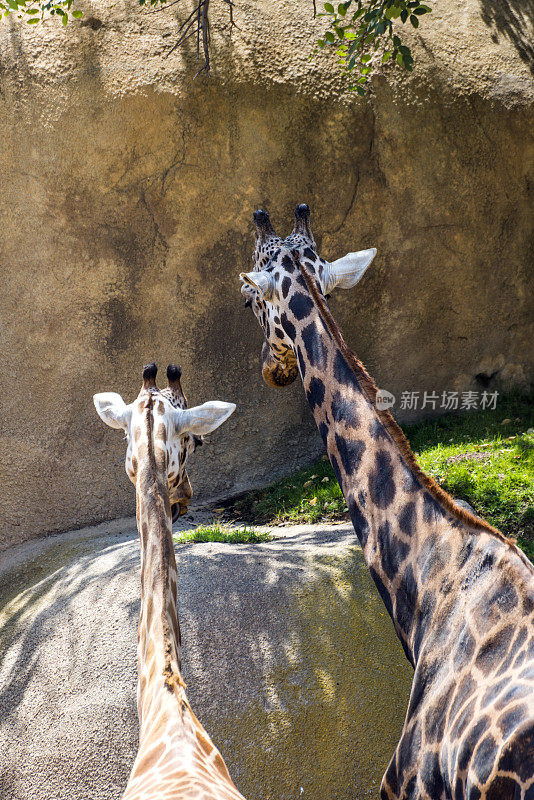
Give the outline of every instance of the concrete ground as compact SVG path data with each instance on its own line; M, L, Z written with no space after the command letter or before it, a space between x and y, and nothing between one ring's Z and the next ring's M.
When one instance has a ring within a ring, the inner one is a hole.
M380 778L395 747L406 708L411 674L391 624L369 576L351 525L273 528L276 540L262 545L190 544L176 546L179 575L179 612L183 642L183 669L191 704L222 752L237 785L248 799L361 800L377 796ZM0 567L0 799L5 800L113 800L121 797L137 747L136 684L136 628L139 609L139 549L134 520L124 520L32 542L2 553ZM197 511L178 526L185 529L213 519L213 513Z

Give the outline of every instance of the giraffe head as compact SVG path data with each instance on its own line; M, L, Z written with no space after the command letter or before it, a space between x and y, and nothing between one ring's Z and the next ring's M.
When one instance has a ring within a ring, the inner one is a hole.
M265 339L262 349L262 374L267 385L279 387L292 383L298 374L297 354L295 343L297 328L302 321L302 328L313 304L298 266L299 260L315 280L320 293L326 296L335 288L352 288L361 278L376 254L375 248L349 254L333 262L328 262L319 256L310 225L310 211L307 205L301 204L295 210L295 223L292 233L284 240L277 236L266 211L260 210L253 213L256 232L256 244L253 258L254 268L252 272L240 274L246 307L251 307L263 331Z
M156 385L157 366L153 363L143 368L143 383L137 398L128 406L119 394L113 392L95 393L93 400L98 414L107 425L124 431L127 444L125 469L132 482L136 484L141 457L140 448L146 453L147 429L147 404L151 400L153 420L152 428L159 447L165 449L162 462L165 466L173 521L179 516L185 513L193 494L185 468L187 458L202 442L202 438L220 426L235 411L235 404L216 401L208 402L189 409L180 383L181 369L172 364L167 367L168 386L161 391Z

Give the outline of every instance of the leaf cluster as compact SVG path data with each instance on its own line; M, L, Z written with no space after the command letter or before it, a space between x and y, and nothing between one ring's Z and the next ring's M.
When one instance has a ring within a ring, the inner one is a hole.
M363 96L365 92L365 88L373 69L372 59L375 54L380 57L382 64L392 59L400 66L412 72L414 60L409 47L402 42L395 23L409 23L416 29L419 25L420 17L433 9L418 0L347 0L335 6L329 2L324 3L324 12L318 15L329 19L329 25L323 37L317 43L319 48L334 48L341 67L348 73L354 73L357 77L351 88Z
M83 16L83 12L77 9L70 11L74 0L47 0L47 2L42 2L42 0L0 0L0 18L15 14L19 19L23 19L29 24L36 24L43 20L46 15L55 16L59 18L63 26L66 26L69 19L69 13L72 18L78 19Z

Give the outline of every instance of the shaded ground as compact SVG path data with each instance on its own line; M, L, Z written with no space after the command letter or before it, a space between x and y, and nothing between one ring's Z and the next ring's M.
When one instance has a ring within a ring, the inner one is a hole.
M238 787L252 800L296 798L361 800L377 796L379 781L397 741L405 711L411 676L390 621L374 589L350 526L294 527L286 538L259 545L192 544L176 545L179 568L179 610L184 646L184 672L192 704L224 755ZM139 547L131 522L122 522L36 542L8 552L0 567L1 604L0 621L0 792L1 800L72 800L112 800L121 796L137 746L135 646L139 591ZM181 523L186 527L210 520L206 512Z

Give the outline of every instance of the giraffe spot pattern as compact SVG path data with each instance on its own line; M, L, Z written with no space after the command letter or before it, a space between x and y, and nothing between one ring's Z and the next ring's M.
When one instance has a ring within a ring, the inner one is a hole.
M507 625L499 631L486 640L481 646L475 660L475 664L485 675L499 663L503 659L507 652L514 629L512 625Z
M437 659L429 663L423 662L418 664L414 676L407 715L407 720L411 719L418 712L424 697L425 692L432 686L438 676L440 666Z
M425 789L431 798L440 798L444 790L444 783L442 778L438 754L433 752L428 752L424 759L421 774L422 781Z
M340 423L344 422L348 427L357 428L360 424L359 416L356 409L355 403L342 395L339 391L336 391L332 398L331 408L334 421Z
M288 295L291 285L291 279L287 276L285 276L282 280L281 289L283 298L286 299Z
M413 649L415 661L418 661L420 649L432 619L435 610L436 600L434 592L427 590L424 594L421 603L414 639Z
M324 422L321 422L319 426L319 432L323 441L325 448L327 447L328 427Z
M511 710L502 713L498 720L497 724L501 732L504 740L505 739L509 738L513 733L522 723L526 710L524 706L518 705Z
M466 623L463 627L454 652L453 659L453 664L455 669L459 669L463 663L470 660L474 652L475 646L475 640Z
M382 568L387 577L392 580L397 573L400 566L405 559L409 550L409 547L392 534L389 520L378 527L378 532L377 536Z
M395 484L393 478L393 471L390 454L385 451L377 451L375 458L375 467L369 476L368 483L369 492L371 499L379 508L384 509L388 507L393 501L396 491Z
M310 297L301 292L294 293L289 302L289 308L299 322L309 316L314 307L313 302Z
M349 514L354 528L363 549L367 542L369 531L369 524L353 497L350 497L348 503Z
M325 387L324 383L320 378L312 377L306 394L308 402L313 413L316 407L320 407L324 401L325 393Z
M343 437L336 433L335 436L335 442L344 471L348 475L353 475L359 468L363 454L366 448L364 442L360 440L350 440Z
M371 437L374 441L378 441L382 440L386 441L390 440L390 437L386 430L385 426L382 423L378 417L375 417L371 423L369 427L369 433Z
M428 523L435 522L445 514L439 504L434 497L425 491L423 503L423 516L424 522Z
M518 800L521 796L521 790L520 786L513 778L504 776L498 776L493 782L486 794L486 800ZM525 800L528 800L528 794L525 796Z
M299 365L301 375L302 379L304 379L306 374L306 364L301 351L300 347L298 347L297 350L297 357Z
M412 535L415 521L415 502L408 502L403 508L399 517L399 526L401 530L405 535L410 536Z
M369 570L372 578L375 584L385 606L390 616L393 616L393 610L391 598L389 593L386 589L379 575L374 568L370 565Z
M355 376L352 370L347 363L340 352L337 350L334 358L334 377L337 382L344 385L355 387L359 390Z
M458 770L462 772L466 770L471 760L475 748L480 739L489 727L490 723L489 717L485 715L481 718L473 725L467 731L458 751ZM470 713L465 721L464 728L472 719L472 714L475 704L473 700L468 707Z
M454 683L448 689L446 693L442 695L436 703L428 709L425 719L425 740L429 743L438 743L443 739L448 708L451 697L454 690Z
M475 752L473 763L473 767L478 778L480 784L484 785L490 776L493 766L497 749L495 740L491 734L488 734L480 743Z
M471 556L473 551L474 545L474 536L470 536L465 539L462 545L458 554L457 563L458 569L462 569Z
M396 762L396 757L394 756L391 760L385 775L384 779L393 794L397 795L399 790L399 786L397 773ZM381 795L388 800L389 794L385 792Z
M312 366L322 370L326 369L327 355L327 350L324 342L318 331L316 323L312 322L302 330L301 335L304 347L308 360Z
M342 488L342 482L343 476L340 469L339 464L335 455L331 453L330 458L331 464L333 469L340 488Z
M532 765L534 758L534 727L531 726L527 729L519 730L507 743L499 760L499 770L513 772L522 781L526 781L532 778Z
M291 340L294 341L296 337L296 329L292 322L288 319L287 315L284 311L281 315L281 324L284 331Z

